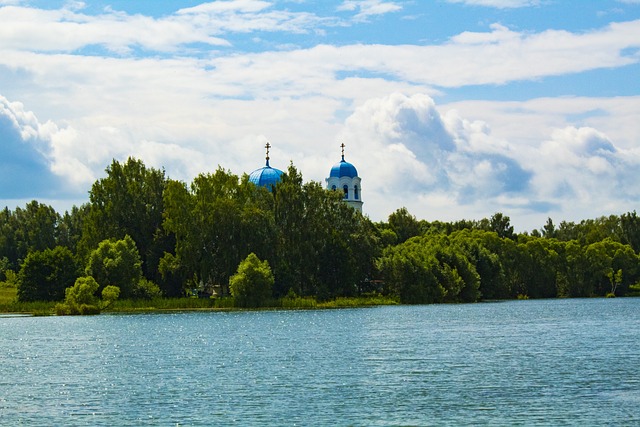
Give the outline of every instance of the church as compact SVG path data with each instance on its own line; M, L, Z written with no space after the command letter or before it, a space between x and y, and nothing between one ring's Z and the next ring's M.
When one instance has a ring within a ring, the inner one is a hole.
M341 144L342 153L341 159L338 163L334 164L329 173L329 177L325 179L327 189L344 192L344 202L362 214L363 203L361 189L361 180L354 165L346 161L344 151L345 145ZM266 166L255 170L249 175L249 180L256 185L262 186L267 188L271 191L272 187L280 182L283 171L270 166L269 161L269 150L271 146L268 142L265 146L266 150Z

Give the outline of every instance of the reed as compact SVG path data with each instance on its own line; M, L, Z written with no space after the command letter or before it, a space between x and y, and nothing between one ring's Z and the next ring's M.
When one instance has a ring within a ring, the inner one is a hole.
M181 298L156 298L149 300L139 299L135 300L129 299L117 300L105 311L112 312L129 312L146 311L169 310L183 310L206 309L215 308L215 300L206 298L192 298L185 297Z
M387 305L396 305L400 303L397 298L379 295L371 295L373 296L349 297L340 297L329 301L318 303L318 308L338 308L361 307Z
M279 300L279 306L278 303L274 303L274 306L287 309L308 309L317 308L317 303L315 298L309 297L285 297Z

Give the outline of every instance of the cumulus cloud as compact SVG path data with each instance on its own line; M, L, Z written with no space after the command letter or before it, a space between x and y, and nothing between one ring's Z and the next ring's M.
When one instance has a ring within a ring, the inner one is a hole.
M82 2L68 2L59 11L10 6L0 7L0 84L6 97L25 104L3 116L3 128L31 162L37 160L41 170L75 188L88 186L114 158L140 157L150 166L165 167L172 178L189 180L220 165L240 174L264 165L263 141L272 142L272 165L285 170L290 160L310 179L322 181L339 155L339 142L347 143L347 158L353 161L362 175L365 210L376 220L405 204L419 217L434 219L480 218L502 209L513 218L531 212L562 215L566 208L597 199L603 208L613 207L605 193L616 187L625 195L615 200L639 200L628 182L637 182L637 142L640 137L640 97L634 96L603 98L538 98L525 101L466 101L440 106L433 101L447 88L487 84L493 85L638 64L640 20L616 23L585 31L527 31L492 23L486 31L465 31L433 44L378 45L356 44L329 45L323 37L310 39L310 46L257 52L230 45L240 33L276 31L300 34L349 23L302 12L293 12L272 1L245 0L208 2L157 18L106 9L98 15L88 15ZM346 15L372 16L399 10L400 1L342 1ZM620 203L610 213L633 206ZM129 53L145 51L143 58ZM40 123L28 109L37 111ZM593 215L580 213L575 219Z
M367 157L359 154L358 159L366 173L367 180L363 182L363 199L366 187L376 189L371 204L410 204L413 210L428 215L429 207L421 206L421 200L446 196L446 200L457 206L481 203L499 196L526 193L530 185L531 173L520 165L518 161L509 155L508 146L502 141L494 141L486 124L464 120L454 113L442 115L436 108L434 101L426 95L418 94L411 96L396 93L386 97L370 100L356 110L346 123L346 128L341 138L351 144L355 153L367 153ZM384 210L384 206L373 206L373 210Z
M559 199L567 197L580 202L599 203L612 197L629 198L636 199L640 194L635 184L640 176L640 157L637 151L620 149L604 134L595 129L587 127L578 128L571 126L555 130L549 139L540 144L536 180L538 191L546 197Z
M10 102L0 95L0 140L2 144L2 156L0 156L0 198L7 199L13 198L58 196L64 194L66 189L59 178L51 172L50 156L51 140L57 132L57 127L50 122L41 124L32 112L25 110L23 104Z
M613 209L616 200L640 201L640 192L636 184L640 176L640 149L626 150L616 146L604 133L592 128L569 126L552 130L545 140L541 140L525 149L516 143L495 136L486 122L465 119L454 109L441 114L432 99L420 94L409 96L397 93L383 98L371 99L358 108L347 121L341 139L348 142L348 154L353 153L352 160L363 176L363 199L372 211L389 211L403 205L419 217L434 219L484 218L494 212L517 213L518 217L535 216L541 225L546 215L562 212L570 216L561 219L585 219L581 209L598 205L605 209Z

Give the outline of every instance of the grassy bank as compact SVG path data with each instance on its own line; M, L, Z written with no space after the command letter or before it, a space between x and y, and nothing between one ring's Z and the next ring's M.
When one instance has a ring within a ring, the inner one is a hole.
M56 303L39 301L33 302L19 302L17 299L17 288L13 285L2 282L0 285L0 313L21 313L37 315L48 315L53 314L53 310Z
M119 300L107 309L108 312L141 312L195 310L243 310L235 306L233 298L162 298L150 300ZM282 298L273 300L261 309L320 309L377 306L378 305L393 305L398 304L398 300L390 297L375 296L349 298L343 297L328 301L318 302L315 298L309 297Z
M177 311L216 310L243 310L235 306L233 298L158 298L150 300L118 300L102 312L123 313ZM311 297L288 297L272 300L264 309L320 309L362 307L385 305L394 305L399 303L396 298L375 295L363 297L343 297L327 301L319 301ZM0 287L0 313L26 313L36 315L53 315L56 302L17 302L17 287L3 284Z

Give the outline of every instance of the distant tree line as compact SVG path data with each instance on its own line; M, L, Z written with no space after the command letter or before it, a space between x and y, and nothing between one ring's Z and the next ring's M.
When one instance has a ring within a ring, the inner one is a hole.
M635 212L555 225L551 219L538 230L516 234L508 217L500 213L479 221L431 222L417 219L404 208L397 209L385 222L374 223L342 202L339 193L327 191L317 182L303 183L302 176L292 164L272 191L252 184L246 174L240 177L219 167L214 173L200 174L189 184L167 178L164 171L146 167L142 161L131 158L122 163L114 160L106 169L106 177L94 182L87 203L61 215L51 207L33 200L22 208L0 210L0 281L16 278L20 301L61 301L79 277L85 289L93 289L97 295L109 286L118 286L122 298L177 297L196 290L203 294L230 295L230 278L240 272L243 279L232 278L236 291L240 293L253 273L238 268L243 261L269 272L271 297L278 298L287 295L312 296L321 300L379 292L398 297L402 303L470 302L485 299L580 297L629 294L639 282L640 221Z

